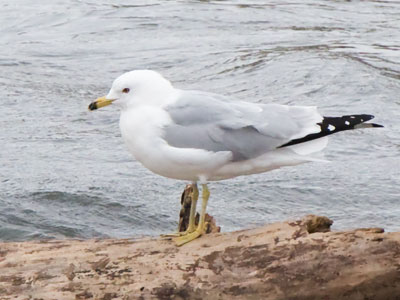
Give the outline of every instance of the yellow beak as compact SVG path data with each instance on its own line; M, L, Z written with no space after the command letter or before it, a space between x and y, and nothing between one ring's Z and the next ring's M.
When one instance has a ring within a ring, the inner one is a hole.
M114 100L112 99L106 99L106 96L105 96L98 98L93 102L89 105L88 109L92 111L97 109L111 104Z

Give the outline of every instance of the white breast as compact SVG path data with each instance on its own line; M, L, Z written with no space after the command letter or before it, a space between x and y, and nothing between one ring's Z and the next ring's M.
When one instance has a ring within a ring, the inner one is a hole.
M160 138L162 126L170 122L168 115L161 109L153 106L143 106L122 111L120 119L120 128L122 136L128 147L128 148L138 161L144 163L151 159L157 158L159 150L164 141Z
M201 180L206 180L211 177L214 172L231 159L232 155L230 152L222 152L214 153L206 150L172 147L162 138L163 132L163 126L170 124L171 120L168 113L161 108L153 106L142 106L131 109L122 111L120 121L120 127L123 138L134 157L154 173L170 178L194 181Z

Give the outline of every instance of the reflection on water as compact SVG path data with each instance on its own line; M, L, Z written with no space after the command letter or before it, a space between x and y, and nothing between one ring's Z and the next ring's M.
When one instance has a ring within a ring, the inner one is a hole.
M230 95L247 101L320 106L321 112L327 115L358 113L376 114L378 123L386 124L386 129L348 132L333 137L325 153L331 164L315 163L211 184L212 196L208 209L226 231L300 216L310 213L323 214L333 218L337 229L358 226L382 226L390 230L399 230L397 218L400 212L399 164L400 134L399 120L400 38L400 5L394 1L301 1L297 2L269 1L136 1L134 5L128 5L121 0L83 1L42 1L40 5L22 0L0 4L0 83L1 87L0 130L0 240L17 240L40 238L89 237L154 235L172 230L176 225L179 208L179 197L185 183L167 179L152 174L131 158L120 137L118 126L118 111L114 107L91 114L86 109L89 102L106 93L115 77L128 70L146 68L159 70L179 88L199 89Z

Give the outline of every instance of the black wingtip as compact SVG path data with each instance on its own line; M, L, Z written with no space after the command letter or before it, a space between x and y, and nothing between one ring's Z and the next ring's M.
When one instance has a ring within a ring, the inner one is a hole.
M375 118L375 116L366 114L362 114L364 115L356 115L354 116L359 118L361 122L365 122L371 120ZM369 125L369 127L382 128L385 126L379 124L373 123L365 123L365 125ZM352 117L350 116L344 116L347 117Z
M359 114L355 115L347 115L340 117L324 117L321 123L316 123L321 127L321 131L317 133L313 133L297 139L292 140L287 143L277 147L280 148L297 144L302 143L319 138L333 134L338 132L347 130L363 128L380 128L385 127L379 124L371 123L364 123L374 118L374 115L364 114Z
M366 122L375 118L375 116L374 115L364 114L359 114L355 115L345 115L341 117L340 118L344 120L348 120L352 122L350 123L354 123L354 125L361 123Z

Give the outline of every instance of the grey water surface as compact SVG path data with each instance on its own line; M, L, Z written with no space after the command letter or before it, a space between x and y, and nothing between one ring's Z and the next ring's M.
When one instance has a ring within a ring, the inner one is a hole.
M252 102L269 102L298 105L316 105L324 115L338 115L355 113L370 113L376 116L375 122L386 125L384 129L369 129L340 133L331 137L324 155L331 163L313 163L210 184L211 196L208 209L225 231L247 228L275 221L300 217L309 213L325 215L333 219L335 229L381 226L390 231L400 229L400 1L330 1L326 0L260 1L178 1L68 0L2 0L0 7L0 240L23 240L48 238L133 237L144 235L155 235L172 231L176 228L180 206L179 201L185 182L163 178L148 171L130 156L121 138L118 125L119 115L117 108L112 106L90 113L86 107L94 99L107 93L113 80L125 71L146 68L158 70L180 88L210 91Z

